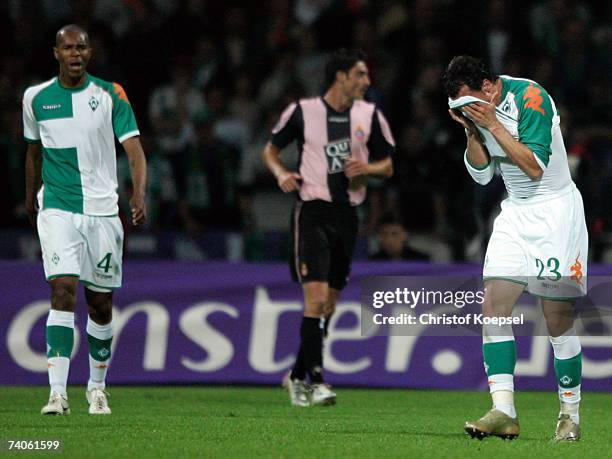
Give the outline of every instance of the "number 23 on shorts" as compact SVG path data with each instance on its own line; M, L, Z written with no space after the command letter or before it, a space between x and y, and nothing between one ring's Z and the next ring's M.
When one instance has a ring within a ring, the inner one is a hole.
M535 258L536 266L539 271L537 277L538 280L542 280L546 279L552 281L558 281L562 276L558 269L560 265L559 259L555 257L551 257L545 262L538 258Z

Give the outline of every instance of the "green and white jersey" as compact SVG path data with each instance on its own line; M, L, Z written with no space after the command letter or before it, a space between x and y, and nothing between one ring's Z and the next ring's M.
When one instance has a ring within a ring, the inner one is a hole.
M568 190L572 183L564 144L560 127L560 118L553 100L539 84L531 80L501 75L502 95L500 104L496 108L497 118L514 138L530 148L543 171L542 177L538 180L532 180L515 164L510 159L488 130L477 126L483 140L492 160L491 167L499 168L510 198L523 199L542 196L554 196ZM454 109L478 100L468 96L463 103L460 98L448 104Z
M124 90L118 83L110 83L88 75L84 85L75 89L62 87L57 77L38 85L30 87L25 91L23 99L23 114L24 136L27 142L41 143L43 152L42 175L43 185L38 195L39 209L54 208L81 214L100 216L114 215L118 213L118 207L115 136L122 142L139 134L134 114Z

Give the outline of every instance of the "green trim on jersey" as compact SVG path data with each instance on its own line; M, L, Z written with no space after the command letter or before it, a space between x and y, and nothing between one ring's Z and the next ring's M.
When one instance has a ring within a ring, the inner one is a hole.
M77 152L77 148L49 148L43 147L43 156L42 177L44 185L43 204L43 208L56 208L76 213L83 214L83 192Z
M113 130L117 138L120 139L127 134L138 130L135 116L126 94L122 87L117 83L110 82L91 76L90 77L93 83L97 85L109 94L113 102L112 117Z
M32 108L34 116L37 122L56 119L69 118L73 118L72 94L69 89L62 88L56 79L54 83L41 90L32 100Z
M41 144L41 139L32 139L25 137L24 136L24 140L28 143L33 144Z
M71 93L76 93L84 90L88 87L90 83L92 78L91 75L90 75L86 73L86 78L83 84L83 85L76 87L66 87L62 85L59 79L59 77L56 78L55 83L61 90L67 91Z
M478 166L472 163L466 155L466 159L468 163L473 169L478 170L480 171L485 170L490 167L492 163L491 158L489 161L486 165L480 166Z
M554 113L550 98L546 90L534 81L523 79L510 79L502 77L502 100L506 99L503 95L512 92L515 96L515 100L519 113L518 127L519 141L529 147L542 163L547 167L552 153L551 147L552 139L552 124Z

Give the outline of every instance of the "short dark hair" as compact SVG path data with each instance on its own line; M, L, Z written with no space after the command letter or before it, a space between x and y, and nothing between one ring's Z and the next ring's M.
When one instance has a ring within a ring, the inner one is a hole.
M498 76L490 70L483 60L467 55L461 55L453 58L448 65L443 76L443 83L446 94L450 97L455 98L459 92L462 86L466 85L471 89L476 90L480 90L485 79L493 82L497 80Z
M335 81L337 71L347 72L359 61L365 61L366 58L365 53L359 50L350 50L343 48L334 51L329 57L325 69L325 88L329 88Z
M75 24L68 24L59 29L56 34L56 46L59 46L63 42L63 38L66 33L77 33L83 35L87 44L89 44L89 37L87 32L81 27Z

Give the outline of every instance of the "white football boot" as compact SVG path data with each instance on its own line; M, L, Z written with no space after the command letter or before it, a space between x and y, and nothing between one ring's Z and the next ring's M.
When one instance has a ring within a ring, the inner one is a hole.
M108 405L107 394L104 390L96 388L86 392L86 397L89 404L89 414L111 414L111 410Z
M288 390L291 403L294 406L306 407L310 406L310 402L309 395L310 389L303 380L292 379L290 377L283 381L286 388Z
M334 405L336 402L336 394L331 389L329 385L322 383L318 384L313 384L311 387L311 405L316 406L325 406Z
M41 414L46 415L65 415L70 414L70 410L67 398L58 393L54 391L50 395L48 403L41 410Z

